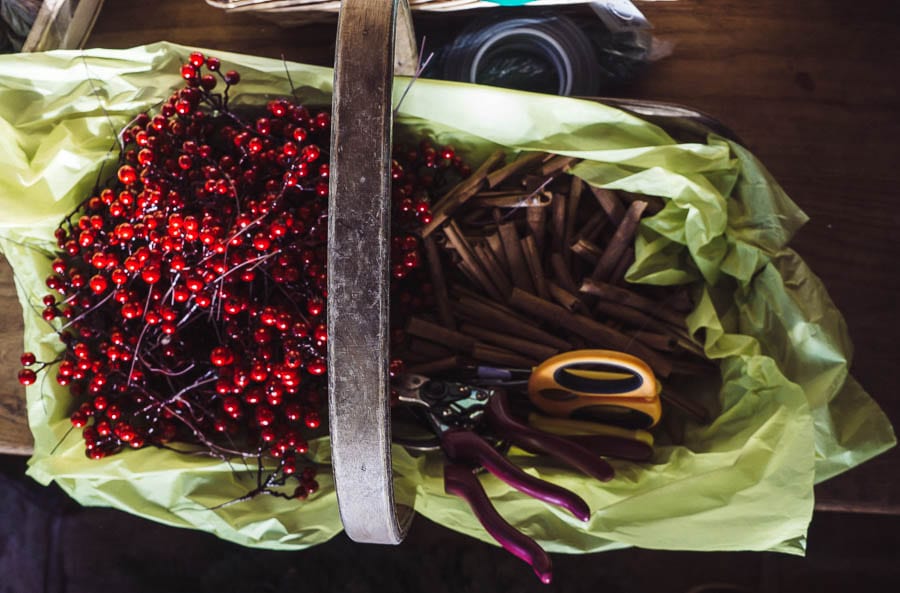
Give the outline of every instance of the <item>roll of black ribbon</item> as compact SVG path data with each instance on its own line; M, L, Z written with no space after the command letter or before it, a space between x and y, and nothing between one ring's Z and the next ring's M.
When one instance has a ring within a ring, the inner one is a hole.
M600 78L596 50L585 32L566 16L553 14L507 18L498 17L477 21L463 30L441 55L443 64L441 78L536 92L563 95L596 95Z

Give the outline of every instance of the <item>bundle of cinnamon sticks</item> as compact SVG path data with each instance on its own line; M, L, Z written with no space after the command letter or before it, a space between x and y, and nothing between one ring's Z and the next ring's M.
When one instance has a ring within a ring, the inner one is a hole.
M573 349L594 348L624 351L645 360L663 384L663 400L705 423L709 413L689 397L675 394L667 385L674 376L713 373L715 368L687 330L685 319L693 304L685 287L654 287L629 284L624 277L635 259L634 241L641 218L658 212L663 206L662 199L593 187L567 172L578 162L576 158L529 151L506 163L500 150L432 206L433 220L421 231L437 305L434 318L413 317L408 324L409 347L401 356L411 365L408 371L425 374L451 371L469 362L516 368L531 368L553 355Z

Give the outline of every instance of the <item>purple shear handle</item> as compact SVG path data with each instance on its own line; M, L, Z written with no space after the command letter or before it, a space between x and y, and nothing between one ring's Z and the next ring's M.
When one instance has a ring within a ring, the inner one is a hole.
M490 502L480 483L469 467L454 463L447 463L444 469L444 480L446 493L462 497L469 505L476 517L488 533L509 552L526 562L531 566L540 580L546 585L552 581L552 565L550 557L534 540L515 529L498 514Z
M587 521L590 517L590 510L585 501L572 492L551 483L539 479L524 472L510 462L479 436L468 430L454 429L446 432L442 438L442 446L448 458L451 462L482 466L492 474L515 489L532 497L561 507L567 510L580 520Z
M558 459L587 475L604 482L611 480L614 476L614 470L607 462L587 448L565 438L539 431L521 422L514 417L506 393L499 390L491 399L487 406L485 418L497 436L509 441L527 451L538 454L544 454Z

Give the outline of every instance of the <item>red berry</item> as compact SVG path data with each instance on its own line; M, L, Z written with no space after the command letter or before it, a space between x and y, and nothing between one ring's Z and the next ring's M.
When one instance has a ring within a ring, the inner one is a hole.
M271 425L275 420L275 414L272 409L265 405L261 405L256 408L255 416L256 422L259 426L264 427Z
M239 73L233 70L231 70L225 73L224 78L225 82L229 85L237 85L240 81L240 77Z
M31 385L35 383L37 377L35 371L28 369L23 369L19 371L17 376L19 383L25 386Z
M137 179L137 174L134 168L130 165L122 165L118 171L118 178L122 183L126 185L130 185L134 183Z
M234 362L234 355L227 347L220 346L213 349L210 355L210 360L213 365L219 367L230 365Z
M267 443L271 443L276 439L277 435L274 429L270 427L265 427L260 432L260 437L263 442Z
M312 362L307 364L306 367L307 372L313 375L323 375L326 371L326 365L324 360L320 359L317 359Z
M237 397L231 396L223 398L222 408L224 412L233 418L237 419L241 414L241 408L240 401Z
M267 108L270 114L274 116L279 118L284 117L287 112L287 106L285 102L281 100L273 100L268 103Z
M307 304L307 310L310 315L315 316L321 315L324 309L324 304L320 300L316 299L310 299Z
M159 266L155 264L150 264L145 267L141 272L141 276L144 281L148 284L154 284L158 282L161 278L161 272Z
M303 147L300 153L300 158L307 162L311 162L318 159L320 155L320 149L315 144L311 144Z
M36 358L34 354L30 352L26 352L21 355L20 360L21 364L26 367L35 364Z

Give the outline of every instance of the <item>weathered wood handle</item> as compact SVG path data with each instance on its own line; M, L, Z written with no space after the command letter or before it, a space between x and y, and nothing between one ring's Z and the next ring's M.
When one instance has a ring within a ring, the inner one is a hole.
M344 0L340 10L335 61L330 171L330 191L328 241L328 348L330 432L334 478L342 523L349 537L358 542L396 544L402 541L414 513L411 506L395 505L391 460L390 390L388 370L389 356L389 304L392 96L396 34L408 74L415 55L407 0Z

